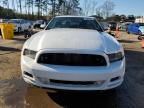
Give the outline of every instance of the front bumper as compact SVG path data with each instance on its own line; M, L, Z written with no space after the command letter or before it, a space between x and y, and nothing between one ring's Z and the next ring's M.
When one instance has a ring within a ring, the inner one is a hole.
M22 75L25 81L36 86L44 88L56 89L65 90L106 90L114 88L122 84L124 78L125 68L125 57L123 60L113 63L108 66L104 67L91 67L73 66L65 66L47 65L38 64L34 62L33 63L31 59L27 57L23 57L21 61ZM61 81L66 81L77 82L75 81L82 82L90 82L88 81L95 82L99 82L90 85L84 84L72 84L60 83L56 83L50 82L50 79ZM112 79L117 79L115 80Z

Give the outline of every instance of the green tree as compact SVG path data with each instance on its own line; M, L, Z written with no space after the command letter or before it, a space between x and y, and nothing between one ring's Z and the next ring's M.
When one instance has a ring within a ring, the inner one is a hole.
M27 9L28 14L30 14L31 13L33 16L34 12L34 0L25 0L25 5L27 6L24 6L28 8ZM30 11L31 11L32 12L30 12Z
M20 12L21 14L22 12L22 1L20 0L18 1L19 5L18 4Z
M38 20L40 16L40 10L41 6L40 8L41 5L41 1L43 0L35 0L35 5L37 8Z
M6 0L1 1L3 2L3 7L10 9L9 8L9 2L10 1Z
M105 18L110 17L110 14L111 16L113 9L114 11L115 6L114 2L110 0L106 0L102 6L103 10L103 16L104 14Z
M60 8L65 1L63 0L47 0L47 4L51 6L51 12L52 16L54 16L60 12Z
M65 4L65 10L64 14L69 15L75 15L80 13L82 9L79 7L79 1L81 0L67 0Z
M15 12L15 0L12 0L12 8Z

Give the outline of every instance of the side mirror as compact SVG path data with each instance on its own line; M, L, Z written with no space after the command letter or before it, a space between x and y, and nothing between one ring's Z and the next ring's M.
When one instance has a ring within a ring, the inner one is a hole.
M45 24L41 24L40 27L42 29L43 29L47 26Z

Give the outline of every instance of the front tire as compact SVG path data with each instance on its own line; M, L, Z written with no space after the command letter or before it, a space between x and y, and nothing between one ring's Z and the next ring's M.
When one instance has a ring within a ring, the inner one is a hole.
M138 40L144 40L144 36L138 36Z

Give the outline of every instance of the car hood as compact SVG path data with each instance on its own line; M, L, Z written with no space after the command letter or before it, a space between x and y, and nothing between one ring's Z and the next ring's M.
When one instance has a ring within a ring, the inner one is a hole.
M61 50L59 49L66 50L87 50L100 51L108 53L115 52L120 49L120 46L116 39L115 39L111 36L108 34L104 32L101 32L101 33L95 30L77 29L53 29L51 30L44 30L34 35L29 39L27 41L25 44L25 47L32 50L37 51L44 49L56 49Z
M10 23L14 25L14 27L16 27L20 24L18 23Z

